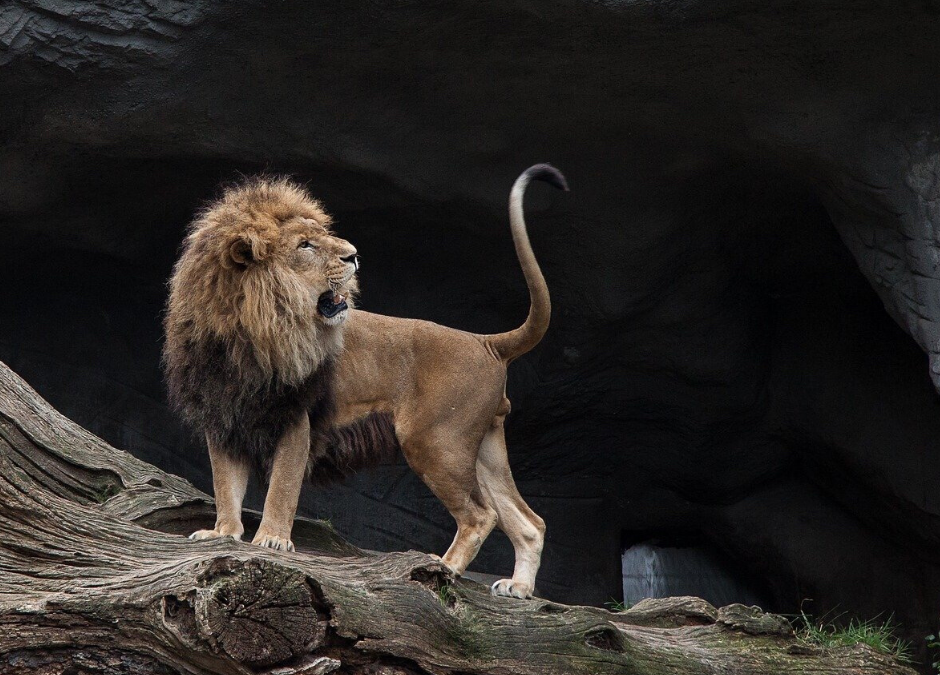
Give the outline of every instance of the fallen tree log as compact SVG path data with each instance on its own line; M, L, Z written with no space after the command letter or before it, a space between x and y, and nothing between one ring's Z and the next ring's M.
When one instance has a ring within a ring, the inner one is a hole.
M491 597L486 587L468 580L455 580L433 556L415 552L383 554L361 550L344 541L326 523L298 518L294 534L298 553L280 553L229 540L192 542L181 536L214 523L212 500L189 484L110 446L55 411L7 367L0 362L0 673L81 673L192 673L318 675L332 672L408 675L423 673L567 675L581 673L655 675L691 675L719 673L900 674L914 672L864 646L825 651L799 643L785 620L738 604L718 610L693 597L644 602L625 612ZM259 513L247 512L246 527L257 527Z

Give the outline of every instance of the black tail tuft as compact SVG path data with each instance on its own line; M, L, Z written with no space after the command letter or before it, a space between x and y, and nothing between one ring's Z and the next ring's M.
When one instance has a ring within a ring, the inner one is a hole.
M550 184L555 187L564 191L570 191L567 182L563 174L553 166L544 163L531 166L524 172L527 177L532 180L539 180Z
M344 480L360 470L382 464L394 463L400 450L391 415L384 413L372 413L346 426L333 428L328 431L324 438L312 443L311 454L307 467L307 476L312 483L319 485L326 485Z

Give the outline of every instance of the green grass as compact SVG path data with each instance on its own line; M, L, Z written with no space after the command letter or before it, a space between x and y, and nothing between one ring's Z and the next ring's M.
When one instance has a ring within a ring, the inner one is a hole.
M832 648L864 644L881 653L892 656L902 662L909 663L911 659L911 644L895 636L897 627L891 616L886 621L850 619L847 623L838 621L838 616L832 619L814 619L802 611L796 620L794 628L798 639L807 644L824 648Z
M934 634L926 636L926 645L929 651L935 653L940 652L940 637ZM940 675L940 655L939 653L931 664L933 670Z
M631 605L623 602L618 601L613 598L603 604L612 612L621 612L629 609Z
M446 608L452 608L456 603L457 597L450 584L442 584L438 590L438 599L441 605Z

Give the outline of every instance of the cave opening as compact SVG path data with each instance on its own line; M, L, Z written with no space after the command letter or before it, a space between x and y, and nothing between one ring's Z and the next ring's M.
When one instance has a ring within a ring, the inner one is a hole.
M622 597L624 606L631 607L643 599L679 596L692 596L702 598L718 608L734 603L759 606L773 612L775 603L760 579L748 573L715 546L694 533L677 531L668 533L624 533L621 547L622 583Z

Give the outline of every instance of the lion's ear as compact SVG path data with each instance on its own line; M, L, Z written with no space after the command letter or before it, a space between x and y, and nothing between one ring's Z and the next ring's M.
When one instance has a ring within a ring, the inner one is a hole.
M264 243L249 235L241 235L234 239L229 246L229 255L236 265L242 266L246 267L251 264L260 261L265 257L266 249Z
M230 244L229 250L229 254L232 260L237 264L245 267L254 261L251 243L245 238L239 237Z

